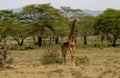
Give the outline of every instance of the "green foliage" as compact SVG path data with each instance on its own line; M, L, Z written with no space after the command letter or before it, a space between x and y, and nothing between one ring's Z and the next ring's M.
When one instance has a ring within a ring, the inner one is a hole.
M19 45L22 46L26 37L29 37L31 35L29 30L31 29L27 24L23 24L18 22L14 22L11 27L9 32L9 36L11 36L15 39L13 40L16 40Z
M20 36L25 37L29 36L29 31L30 27L26 24L23 24L18 22L14 22L12 25L11 29L10 34L12 37L22 37Z
M28 5L24 7L22 11L21 10L20 14L24 14L30 12L37 12L37 9L34 7L37 5L33 4L32 5Z
M89 47L94 48L101 48L101 49L109 46L109 45L105 43L101 44L102 43L94 42L96 43L88 44L87 45L81 44L77 45L78 48L91 48Z
M8 36L11 26L11 25L13 21L14 20L10 20L2 21L1 19L0 24L0 43L1 41L1 40L6 38Z
M75 63L77 66L81 64L89 64L90 62L89 58L86 56L82 56L84 57L76 57L76 59Z
M17 44L11 45L10 50L27 50L39 48L38 47L36 44L30 43L26 43L22 46L20 46Z
M112 9L108 9L104 11L104 13L96 17L96 18L90 15L84 13L79 9L73 9L69 7L61 7L62 11L55 8L48 3L49 4L34 4L25 6L21 12L17 13L13 13L12 11L8 10L1 10L0 13L0 18L4 16L7 17L9 17L9 19L5 20L0 20L0 41L4 40L9 36L13 38L14 38L21 47L24 42L25 38L28 37L34 36L40 37L40 39L36 38L36 43L42 45L43 41L42 42L43 38L47 40L45 41L48 41L48 38L53 38L53 36L56 40L56 41L60 39L60 37L62 38L68 36L70 27L71 25L71 21L73 21L73 17L77 15L80 20L81 21L77 23L75 32L76 36L80 36L84 37L84 42L88 43L88 37L86 36L93 35L94 35L94 31L97 35L100 34L102 35L112 43L112 45L116 45L117 40L120 38L120 11L118 10ZM102 47L107 46L103 44L95 43L89 45L89 42L87 46L86 46L82 44L82 45L79 46L84 48L90 46L95 47ZM19 19L22 19L26 21L28 19L29 19L31 23L27 22L27 23L28 24L20 23ZM95 30L93 30L93 26L94 24L94 28Z
M0 10L0 17L3 16L11 16L13 12L9 10Z
M79 28L77 28L83 36L86 31L87 35L89 35L93 34L93 29L94 31L93 26L95 22L95 17L94 16L86 15L82 15L80 18L81 22L80 20L79 25L80 25Z
M37 10L37 14L39 14L39 20L33 21L32 23L28 24L33 28L31 32L32 32L32 35L36 36L35 35L40 37L43 38L43 37L46 38L47 37L55 34L56 36L56 32L54 32L58 29L56 29L56 25L57 27L60 26L60 22L59 21L62 16L61 16L60 12L49 4L39 4L34 6ZM40 44L41 47L41 44L40 43L43 42L38 40L38 44ZM27 7L29 6L25 7L25 8L29 8Z
M120 10L110 9L106 9L108 10L105 10L103 14L99 15L96 19L95 25L94 26L95 30L98 34L102 34L100 35L105 36L106 35L109 40L112 44L114 47L116 45L116 41L120 38L120 31L119 33L120 29Z
M75 17L73 16L77 16L83 11L79 9L73 9L69 7L62 7L60 8L64 11L62 13L65 17L67 22L68 22L68 18Z
M95 43L90 45L92 46L90 47L98 47L99 48L108 47L108 45L107 44Z
M52 49L50 49L47 51L45 53L40 59L40 60L42 63L44 65L57 63L61 64L62 63L62 59L60 58L59 51L56 49L50 48Z

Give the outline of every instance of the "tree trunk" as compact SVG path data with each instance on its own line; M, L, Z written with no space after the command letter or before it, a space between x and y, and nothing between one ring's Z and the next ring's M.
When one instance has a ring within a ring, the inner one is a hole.
M87 45L87 35L85 31L84 36L84 45Z
M23 46L24 40L23 38L19 44L21 46Z
M38 36L38 46L41 47L42 43L42 37L40 36Z
M14 38L14 40L16 40L19 46L23 46L24 41L25 37L24 39Z
M117 39L114 39L112 45L114 48L116 45L116 43Z
M59 37L58 35L55 39L55 44L58 44L59 42Z
M101 36L101 44L103 44L104 38L104 36Z

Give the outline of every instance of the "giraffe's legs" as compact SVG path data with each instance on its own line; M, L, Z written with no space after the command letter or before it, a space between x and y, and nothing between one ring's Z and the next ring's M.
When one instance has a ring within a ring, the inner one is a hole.
M74 63L74 57L75 47L69 47L70 52L71 56L71 63L75 64Z
M63 45L61 46L62 52L62 58L65 64L66 64L66 58L67 48Z
M63 57L64 62L66 65L66 52L65 52L62 57Z
M75 46L74 44L70 45L69 46L69 42L64 42L61 46L62 54L62 58L64 63L66 64L66 58L67 50L69 50L71 55L71 64L72 62L75 66L74 62L74 58Z

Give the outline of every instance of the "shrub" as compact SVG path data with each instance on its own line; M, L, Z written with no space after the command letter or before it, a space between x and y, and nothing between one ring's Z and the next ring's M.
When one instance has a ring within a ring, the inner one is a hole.
M20 46L17 44L12 45L10 49L13 50L28 50L38 48L38 46L34 44L30 43L25 43L24 45Z
M82 56L84 57L77 57L75 63L77 66L81 64L89 64L90 62L88 57L86 56Z
M45 65L48 64L52 64L57 63L61 64L62 63L62 59L60 57L59 51L57 49L53 48L49 49L45 52L45 53L40 59L40 61L43 62L41 63Z
M13 61L14 59L8 55L10 55L10 52L8 52L9 48L9 46L5 45L1 45L0 48L0 67L5 67L6 64L8 64L7 68L8 66L9 68L9 64L13 63Z
M100 48L103 47L107 47L107 45L106 44L94 43L93 46L96 47Z

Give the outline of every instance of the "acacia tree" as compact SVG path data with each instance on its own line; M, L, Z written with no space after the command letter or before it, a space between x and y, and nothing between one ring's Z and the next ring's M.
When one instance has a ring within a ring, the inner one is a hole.
M117 40L120 38L120 10L110 9L106 9L108 10L105 10L103 14L99 15L96 19L96 22L94 26L95 30L100 34L101 32L105 34L103 35L106 35L107 39L113 44L111 45L115 47L116 45Z
M29 32L31 31L28 31L32 29L26 24L25 24L18 22L13 22L9 32L9 36L12 36L15 41L17 41L18 45L21 46L22 46L26 37L30 36Z
M10 19L12 17L14 17L13 11L7 10L0 10L0 20L4 20L3 21Z
M84 41L84 45L87 45L87 36L93 34L93 26L95 19L94 21L95 17L90 15L85 15L85 14L81 16L80 17L80 23L79 21L81 33L83 36L84 40L82 41ZM78 29L79 29L79 28L78 27Z
M7 38L12 24L13 20L8 20L4 21L0 21L0 43L2 40L5 45L6 43L6 39L7 41L6 37Z
M5 45L6 43L6 39L8 35L8 32L13 21L13 19L14 15L12 11L8 10L0 10L0 42L3 41Z
M28 12L37 13L37 9L36 6L38 5L33 4L32 5L28 5L24 7L22 11L19 13L21 14L30 13Z
M36 11L36 12L39 16L39 20L34 21L29 24L33 27L33 31L35 34L33 35L36 35L38 40L37 41L40 48L42 44L42 40L44 36L45 38L46 30L50 29L53 33L54 31L53 25L54 27L53 23L57 16L58 18L60 15L59 11L53 7L51 6L49 5L51 4L38 4L40 5L35 5Z
M55 43L55 44L59 44L60 43L59 38L66 35L67 32L68 34L68 29L67 31L68 27L68 23L67 23L65 18L62 16L57 16L57 17L50 21L49 24L50 25L52 25L53 29L53 36Z

